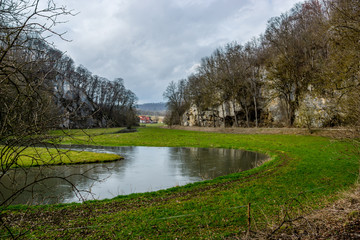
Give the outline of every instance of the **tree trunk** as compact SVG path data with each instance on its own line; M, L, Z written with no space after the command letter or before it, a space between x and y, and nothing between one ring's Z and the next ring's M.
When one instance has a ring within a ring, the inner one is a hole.
M226 125L225 118L226 120L224 108L224 103L221 105L222 107L223 123L225 129L226 127Z
M247 127L249 128L249 111L248 106L245 106L245 110L246 118Z
M201 116L200 114L201 122L201 127L204 127L204 119L202 113L203 112L200 112Z
M200 126L201 126L200 123L200 111L201 113L200 107L197 107L197 124L195 125Z
M294 123L295 117L295 109L292 102L290 101L288 104L288 115L287 113L288 117L287 115L288 119L287 119L288 121L288 127L292 127Z
M254 102L255 113L255 117L256 129L258 126L258 118L257 107L257 103L255 95L253 96Z
M235 101L236 100L232 99L232 103L234 116L235 122L235 126L238 127L239 125L238 126L238 121L235 109Z
M213 127L215 128L216 127L215 118L214 109L212 109L213 117Z

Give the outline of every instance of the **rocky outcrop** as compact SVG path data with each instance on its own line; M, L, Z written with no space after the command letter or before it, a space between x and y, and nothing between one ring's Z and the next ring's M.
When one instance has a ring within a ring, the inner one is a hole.
M86 128L107 127L107 121L101 112L98 106L88 98L86 94L82 90L73 87L68 83L62 86L57 87L54 95L56 103L58 107L63 120L61 122L59 127L64 128Z
M344 118L345 116L341 110L337 103L334 99L329 99L313 96L308 93L304 99L297 112L296 113L295 125L299 127L330 127L334 126L341 125L340 119Z
M202 110L193 105L185 112L182 118L182 125L187 126L218 127L229 127L236 126L235 121L235 114L238 120L238 126L246 126L244 119L244 111L239 104L234 104L230 101L224 102L220 105L215 107ZM298 127L322 127L331 125L334 118L334 111L331 110L336 108L336 104L327 99L321 98L307 94L303 100L298 110L295 114L295 120L294 125ZM283 102L278 98L274 98L265 104L263 104L259 110L258 118L259 126L274 127L283 127L286 122L286 111ZM251 119L253 124L254 119Z
M241 107L237 104L234 104L230 101L222 104L216 107L204 110L200 110L193 104L184 114L182 120L184 126L191 126L214 127L224 127L224 126L228 127L233 125L235 120L235 114L237 114L241 111Z

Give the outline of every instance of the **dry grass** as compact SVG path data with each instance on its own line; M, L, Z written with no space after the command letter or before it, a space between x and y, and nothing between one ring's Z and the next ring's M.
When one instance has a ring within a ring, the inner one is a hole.
M314 211L308 215L302 217L297 220L283 224L275 233L269 234L272 229L269 229L269 233L255 233L254 237L258 238L277 239L360 239L360 184L357 184L352 190L341 194L342 196L340 199L324 208Z

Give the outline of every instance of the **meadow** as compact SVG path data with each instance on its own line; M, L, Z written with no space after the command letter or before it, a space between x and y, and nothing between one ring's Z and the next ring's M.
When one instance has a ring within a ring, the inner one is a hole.
M129 239L136 238L157 239L161 238L200 239L234 238L243 236L249 229L254 232L265 232L269 229L276 229L282 223L307 214L315 209L321 208L337 199L341 193L350 189L358 179L359 165L359 156L355 154L354 147L350 142L315 136L293 135L247 135L201 132L146 127L132 133L117 133L120 129L102 129L68 132L69 136L62 136L61 144L71 144L113 146L154 146L220 148L234 148L260 152L269 155L271 159L259 167L248 171L236 173L210 180L159 191L139 194L133 194L100 201L90 201L80 204L64 204L28 207L29 206L15 206L7 210L5 219L9 222L13 232L17 235L24 230L27 238L110 238ZM0 235L7 237L6 231L1 230ZM150 161L157 156L148 156ZM54 131L54 136L62 133Z

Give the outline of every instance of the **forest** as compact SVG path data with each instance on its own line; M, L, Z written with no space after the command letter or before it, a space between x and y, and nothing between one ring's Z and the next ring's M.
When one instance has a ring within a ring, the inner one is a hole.
M171 82L163 94L167 102L169 110L165 121L170 125L217 126L269 127L273 126L300 127L312 128L317 127L351 126L359 124L360 89L359 74L360 63L359 59L360 19L360 2L353 0L311 0L297 4L289 11L269 20L265 32L258 37L254 38L243 44L232 42L218 48L209 56L203 57L196 71L185 79Z

